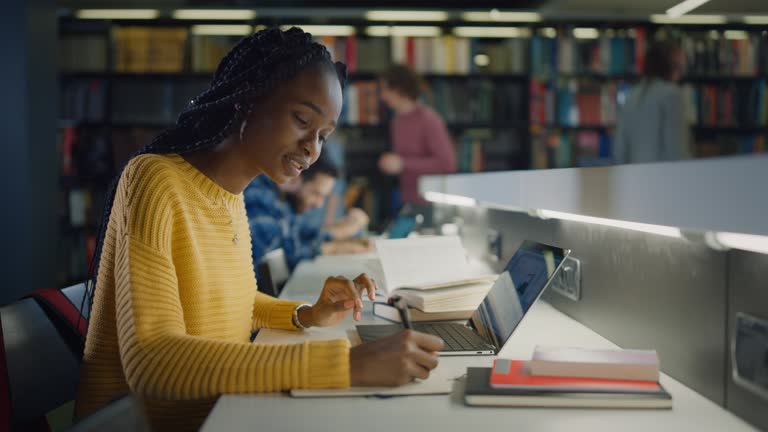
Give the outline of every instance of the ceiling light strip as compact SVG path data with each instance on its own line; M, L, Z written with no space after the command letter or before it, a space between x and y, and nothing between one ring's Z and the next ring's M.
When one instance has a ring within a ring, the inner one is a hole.
M159 15L159 11L155 9L80 9L75 12L75 17L79 19L112 19L116 20L125 19L132 19L143 20L156 19Z
M172 18L182 20L253 20L256 16L256 10L240 9L177 9L172 12Z

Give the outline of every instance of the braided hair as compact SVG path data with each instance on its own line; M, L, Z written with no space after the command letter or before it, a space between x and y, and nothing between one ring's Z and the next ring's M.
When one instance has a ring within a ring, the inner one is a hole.
M275 28L262 30L242 39L227 53L218 66L209 87L191 101L178 118L175 125L159 134L151 142L134 154L132 158L145 154L184 154L212 149L229 136L246 120L257 102L257 97L265 95L276 88L281 82L289 80L308 67L318 65L326 67L337 76L343 89L347 77L346 66L339 62L334 63L327 49L322 45L313 41L311 35L295 27L285 31ZM88 311L92 306L99 264L118 182L122 172L122 168L110 186L97 238L97 245L89 267L86 291L81 309L88 300Z

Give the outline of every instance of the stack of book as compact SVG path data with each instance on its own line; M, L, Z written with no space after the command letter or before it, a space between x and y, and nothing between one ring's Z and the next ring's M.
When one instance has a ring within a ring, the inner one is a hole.
M574 348L537 347L531 361L500 359L495 360L492 368L468 368L465 391L465 404L473 406L579 407L584 408L672 408L672 398L659 383L659 368L658 357L655 351L639 350L597 350Z

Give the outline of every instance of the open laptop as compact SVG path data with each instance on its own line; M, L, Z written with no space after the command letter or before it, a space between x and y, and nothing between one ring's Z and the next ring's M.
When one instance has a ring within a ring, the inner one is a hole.
M393 239L399 239L406 238L411 232L417 228L423 218L421 215L414 215L400 214L388 225L384 233L386 238Z
M494 355L499 352L535 301L539 298L559 270L570 251L560 248L530 241L525 241L506 265L504 272L496 280L481 304L466 324L451 322L417 322L412 326L415 330L435 335L442 338L446 344L440 355ZM404 328L400 325L357 325L357 330L362 341L367 342L397 333Z

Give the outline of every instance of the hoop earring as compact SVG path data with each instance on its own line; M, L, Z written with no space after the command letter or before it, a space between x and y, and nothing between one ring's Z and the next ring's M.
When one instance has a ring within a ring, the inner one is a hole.
M244 119L241 125L239 137L241 142L243 141L244 133L247 126L247 119Z

